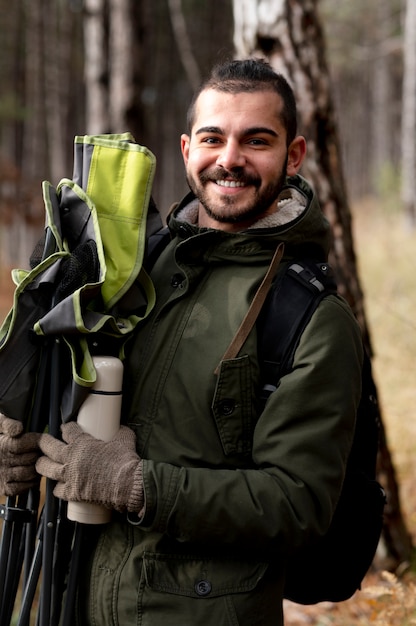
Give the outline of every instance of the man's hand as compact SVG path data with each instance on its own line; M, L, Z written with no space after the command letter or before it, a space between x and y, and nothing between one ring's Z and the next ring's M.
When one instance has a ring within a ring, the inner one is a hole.
M67 501L88 502L99 504L121 511L140 512L143 507L142 463L135 446L136 440L134 431L122 425L116 436L110 442L104 442L86 434L76 422L70 422L61 426L63 441L58 440L48 434L41 435L39 444L44 456L37 461L36 468L39 473L58 482L53 493L58 497Z
M20 494L35 486L39 483L40 478L35 469L35 464L40 454L38 444L40 436L38 433L23 433L23 425L20 421L8 418L0 413L0 494L8 496L15 496Z

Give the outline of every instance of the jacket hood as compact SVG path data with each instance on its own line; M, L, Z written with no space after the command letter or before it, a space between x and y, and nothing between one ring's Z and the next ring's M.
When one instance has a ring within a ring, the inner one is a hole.
M276 243L281 242L285 243L285 256L297 256L301 250L302 256L309 255L318 260L327 260L331 239L330 226L321 209L315 193L307 181L301 175L286 178L286 183L278 197L276 212L260 219L248 229L237 233L224 233L225 236L260 240L267 248L275 247ZM185 228L188 236L212 230L198 227L198 199L190 192L179 204L174 206L168 219L168 225L173 235L178 234L183 237Z

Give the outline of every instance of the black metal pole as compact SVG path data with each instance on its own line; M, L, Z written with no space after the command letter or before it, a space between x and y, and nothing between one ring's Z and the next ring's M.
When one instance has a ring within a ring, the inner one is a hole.
M23 591L21 606L17 626L29 626L30 622L31 612L38 583L39 581L42 564L43 538L43 510L41 516L38 528L38 541L36 545L30 565L30 570L27 577L26 584Z
M54 481L47 479L46 484L43 525L42 579L40 599L40 626L53 626L51 623L51 611L54 601L52 592L53 586L53 572L55 539L56 531L58 502L53 494L53 490L55 485ZM52 436L60 438L60 401L61 397L60 390L60 339L56 338L51 350L50 373L51 371L49 414L49 432Z

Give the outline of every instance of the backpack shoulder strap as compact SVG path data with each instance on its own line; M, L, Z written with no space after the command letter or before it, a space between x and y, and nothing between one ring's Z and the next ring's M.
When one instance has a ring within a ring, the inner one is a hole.
M304 547L291 557L287 565L284 597L302 604L313 604L327 600L336 602L348 599L358 589L373 560L382 530L385 495L383 489L375 479L379 426L374 384L371 376L370 359L365 355L362 377L362 394L357 413L355 434L346 470L345 479L336 510L327 533L312 545ZM294 355L302 333L322 299L338 291L328 264L302 260L288 263L278 275L263 309L258 330L258 346L263 388L263 402L275 390L281 377L293 367Z
M302 333L321 300L329 294L337 292L336 284L330 266L326 263L303 259L289 262L278 276L272 287L259 320L259 331L258 346L262 385L262 401L265 402L269 396L276 388L281 377L291 369L295 352Z

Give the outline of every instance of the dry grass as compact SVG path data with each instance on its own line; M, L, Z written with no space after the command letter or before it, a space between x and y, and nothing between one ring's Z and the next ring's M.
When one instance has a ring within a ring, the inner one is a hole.
M399 212L388 212L373 200L369 199L354 207L353 214L354 240L358 259L359 271L365 298L365 307L374 350L373 364L387 436L400 487L402 507L410 531L416 543L416 495L414 487L416 472L416 388L414 376L414 366L416 355L416 324L414 312L416 308L416 261L414 255L416 243L416 233L409 230ZM286 626L410 626L416 623L416 574L410 571L399 580L386 572L371 573L364 582L362 591L358 592L348 601L337 604L325 603L312 607L302 607L289 603L285 605Z
M366 307L375 353L373 362L388 440L396 468L401 489L402 504L412 533L416 540L416 496L413 485L416 474L416 387L414 379L414 368L416 353L416 264L414 253L416 242L416 232L408 229L399 213L392 214L380 211L374 203L369 202L355 209L355 238L358 254L360 274L366 299Z
M407 230L399 213L389 213L371 200L359 203L353 210L353 228L360 275L365 296L366 312L374 349L373 365L381 403L384 422L399 482L403 509L409 528L416 542L416 494L413 486L416 473L416 421L414 417L416 402L416 388L413 371L416 354L416 323L414 313L416 306L416 278L414 250L416 245L416 233ZM324 603L311 607L303 607L287 602L285 606L286 626L410 626L416 623L416 577L411 571L399 580L391 575L380 572L370 574L364 582L363 590L347 601L339 604ZM0 315L3 319L11 303L11 282L7 274L0 275Z

